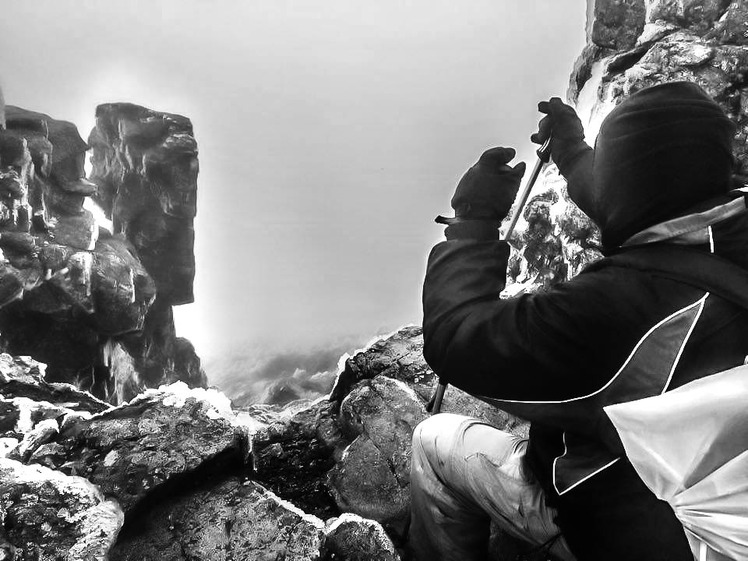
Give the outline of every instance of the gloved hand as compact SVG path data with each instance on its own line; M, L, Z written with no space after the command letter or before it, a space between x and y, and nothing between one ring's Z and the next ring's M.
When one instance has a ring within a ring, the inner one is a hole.
M590 147L584 142L584 131L581 121L573 108L562 102L560 98L554 97L547 101L538 103L538 110L546 115L539 123L537 132L530 136L530 141L542 145L552 134L551 147L551 156L563 175L572 161L580 152Z
M516 151L512 148L497 147L488 150L483 153L477 163L468 170L459 182L451 202L451 206L455 211L455 218L465 220L490 220L499 222L506 217L516 196L521 179L524 174L526 166L524 162L520 162L513 167L506 165L515 157Z

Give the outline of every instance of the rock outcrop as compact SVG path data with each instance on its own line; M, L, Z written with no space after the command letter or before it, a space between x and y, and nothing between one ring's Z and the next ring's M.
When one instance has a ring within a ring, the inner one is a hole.
M645 87L676 80L690 81L698 84L722 107L738 127L732 147L738 162L737 179L745 182L748 177L748 59L748 2L741 0L588 0L588 43L576 63L570 79L568 98L576 107L586 127L587 141L592 144L603 118L625 97ZM564 182L553 165L549 165L524 212L520 230L513 244L515 248L510 265L508 295L539 290L572 277L586 264L601 257L599 234L596 227L569 201Z
M84 506L61 506L66 497L46 496L38 502L49 506L18 515L17 493L26 493L20 479L10 479L7 495L0 494L0 511L15 515L5 543L21 559L32 558L46 543L36 528L63 524L56 518L74 508L100 516L98 541L88 537L88 514L71 515L82 527L62 526L70 543L85 543L90 559L157 559L167 561L245 559L400 560L405 543L409 503L410 440L415 425L427 416L425 406L435 383L434 374L423 361L421 329L409 326L347 359L331 395L281 406L255 405L234 411L228 399L216 390L190 389L182 382L147 391L117 408L64 384L51 384L42 379L43 364L0 354L0 409L3 413L0 436L5 462L16 471L34 474L43 489L53 488L59 481L88 488L91 494ZM450 387L445 398L445 409L472 412L506 429L522 433L527 425Z
M175 334L171 306L192 301L194 269L192 221L195 213L197 151L189 121L183 117L158 113L125 103L101 106L97 112L97 126L91 136L94 168L93 182L85 178L84 162L88 147L73 124L13 106L3 106L0 147L0 327L2 346L13 354L31 356L47 364L46 380L71 383L113 403L121 403L148 388L182 379L195 387L207 384L193 347ZM98 201L115 226L107 229L94 218L92 199Z
M703 87L739 126L734 141L734 152L741 165L740 171L745 175L748 162L748 112L746 71L748 67L748 28L746 24L748 5L744 0L712 0L704 1L682 0L624 0L620 1L596 0L594 4L594 17L591 23L593 30L603 26L609 5L615 4L619 12L627 15L620 18L618 26L628 37L626 41L610 42L595 32L590 35L587 53L592 49L593 55L581 58L571 78L570 99L583 105L590 122L593 136L602 117L623 98L645 87L675 80L692 81Z

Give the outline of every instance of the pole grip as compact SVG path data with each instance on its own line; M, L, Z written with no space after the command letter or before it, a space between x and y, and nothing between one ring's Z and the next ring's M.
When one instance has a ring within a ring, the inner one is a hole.
M429 402L426 407L427 412L432 414L436 414L440 413L442 403L444 395L446 390L447 384L440 381L434 394Z

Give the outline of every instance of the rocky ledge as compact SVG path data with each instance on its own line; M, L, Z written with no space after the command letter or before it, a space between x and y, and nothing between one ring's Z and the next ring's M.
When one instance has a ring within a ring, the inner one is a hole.
M235 410L228 399L215 389L190 389L183 381L149 390L116 407L64 383L47 382L40 374L45 368L31 359L0 355L0 405L4 411L0 434L4 459L0 459L0 510L5 530L0 547L18 559L106 559L215 560L238 559L337 560L400 559L406 542L409 507L410 438L414 426L427 416L425 406L437 381L423 359L421 329L410 326L348 359L330 395L318 399L293 402L284 407L255 405ZM521 434L527 427L521 422L455 389L448 389L443 410L467 412Z

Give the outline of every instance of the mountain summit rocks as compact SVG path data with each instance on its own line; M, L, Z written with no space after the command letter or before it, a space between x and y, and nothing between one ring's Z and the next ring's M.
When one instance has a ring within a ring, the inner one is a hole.
M346 359L329 395L278 406L251 404L236 408L218 391L187 387L206 384L192 345L175 337L171 307L192 300L192 246L197 152L189 120L128 104L101 105L89 142L94 149L92 182L84 177L82 163L87 146L70 123L2 104L0 100L0 326L4 348L49 362L47 368L29 357L0 355L0 559L153 560L166 561L252 559L351 561L374 559L398 561L406 545L409 492L410 437L438 380L423 358L421 328L409 326ZM570 89L592 143L599 121L624 95L662 81L681 79L696 81L722 105L738 126L734 150L744 170L748 159L748 81L748 0L590 0L589 43L575 66ZM549 167L525 211L512 256L506 295L544 289L577 273L585 264L599 257L596 228L569 202L562 179ZM442 410L471 415L518 434L526 434L527 424L450 387ZM112 225L93 222L91 199L96 200Z

